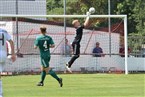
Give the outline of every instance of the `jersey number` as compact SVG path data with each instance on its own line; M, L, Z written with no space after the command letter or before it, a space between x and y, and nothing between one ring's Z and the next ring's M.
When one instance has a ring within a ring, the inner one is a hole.
M43 47L46 49L47 49L47 41L44 41Z
M2 45L4 45L4 34L2 32L2 38L0 38L0 41L2 41Z

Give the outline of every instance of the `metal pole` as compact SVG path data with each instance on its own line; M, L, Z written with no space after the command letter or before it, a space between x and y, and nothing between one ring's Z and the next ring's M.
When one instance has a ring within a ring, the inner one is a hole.
M111 20L109 16L108 20L108 26L109 38L109 48L110 58L111 56ZM108 15L110 15L111 11L110 10L110 0L108 0Z
M124 19L124 27L125 39L124 44L125 42L125 74L128 74L128 59L127 61L128 57L128 45L127 38L128 40L127 33L127 16L125 16Z
M64 27L65 37L66 39L66 17L64 17ZM66 15L66 0L64 0L64 15Z
M37 18L43 18L47 17L48 18L53 18L51 17L56 18L65 18L63 17L68 18L84 18L88 15L21 15L7 14L0 14L0 16L4 17L8 17L6 18L11 17L15 17L22 18L20 17L34 18L34 17ZM125 17L127 15L90 15L90 18L109 18L107 17L114 18L121 18L121 19Z
M66 45L65 47L66 43L65 45L66 41L66 17L64 17L64 30L65 34L64 45L64 54L66 55L65 51L66 53ZM66 0L64 0L64 15L66 15Z
M19 41L18 28L18 17L16 17L16 35L17 39L16 37L17 43L17 51L19 48ZM16 15L18 15L18 0L16 0ZM19 51L18 50L18 52L19 52Z

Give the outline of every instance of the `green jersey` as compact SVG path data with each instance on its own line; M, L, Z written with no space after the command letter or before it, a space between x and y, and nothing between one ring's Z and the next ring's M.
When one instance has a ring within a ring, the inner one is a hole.
M54 44L53 40L50 36L46 35L41 35L37 37L35 41L35 46L39 47L40 53L41 58L46 58L50 57L50 45Z

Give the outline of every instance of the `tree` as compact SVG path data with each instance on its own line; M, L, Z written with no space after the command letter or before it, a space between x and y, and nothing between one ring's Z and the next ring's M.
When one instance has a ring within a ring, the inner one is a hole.
M89 9L91 7L95 7L96 11L94 14L99 14L97 15L104 14L108 14L108 10L106 9L108 2L105 1L107 0L100 0L102 1L98 0L66 0L66 14L69 15L75 15L75 14L79 15L79 14L81 15L86 14L86 13ZM60 14L64 14L63 1L64 0L47 0L47 14L56 14L54 15ZM68 20L66 21L70 23L71 23L72 20L70 19ZM94 20L96 21L92 21L94 22L98 22L98 20ZM60 19L58 20L62 21L64 20ZM83 19L79 19L82 21L83 21ZM55 20L56 20L56 18L52 19ZM103 20L105 19L100 19Z
M144 11L145 9L141 9L144 8L144 0L110 0L111 4L111 14L127 14L128 18L128 33L135 33L142 32L141 29L143 29L143 21L145 20L144 17L143 18L145 12ZM95 7L96 11L94 14L99 14L97 15L104 14L108 14L108 0L66 0L66 14L70 15L81 14L86 14L90 7ZM47 13L50 14L56 14L54 15L60 14L64 14L63 1L64 0L47 0ZM108 22L107 19L100 19L100 18L93 21L95 23L96 21L97 26L105 26L106 24L106 28L108 26ZM117 20L113 21L112 19L111 24L118 22ZM69 22L72 20L66 20ZM143 7L140 7L141 6Z
M144 8L145 4L145 1L143 0L138 0L135 2L135 6L133 10L134 14L132 16L135 20L136 24L137 22L136 29L139 34L140 34L145 36L145 30L144 32L145 28L144 26L145 26L144 24L145 20L144 22L145 18L144 15L145 17L145 6Z
M139 50L139 53L142 47L142 43L143 45L145 40L143 36L145 36L145 29L144 25L145 27L144 23L145 17L144 19L145 13L145 6L144 8L145 4L145 1L143 0L134 0L136 1L130 0L126 0L124 1L119 3L117 7L118 11L118 14L127 14L128 16L128 32L130 37L129 40L129 47L130 45L133 51L134 52L138 52Z
M133 10L135 6L135 1L133 0L123 0L117 4L117 7L116 14L126 14L128 18L128 26L129 30L128 28L128 33L136 32L136 26L137 22L133 20L135 20L136 19L132 16L134 13L134 11Z
M47 0L47 14L63 14L63 2L60 2L63 0Z

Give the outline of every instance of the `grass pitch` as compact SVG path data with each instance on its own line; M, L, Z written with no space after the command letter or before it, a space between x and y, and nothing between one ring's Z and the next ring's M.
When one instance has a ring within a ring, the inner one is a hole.
M45 85L42 87L40 87L36 86L37 82L39 82L40 78L40 75L29 75L13 76L2 77L3 83L3 87L4 97L145 97L144 95L145 89L144 90L145 85L145 81L144 79L145 75L143 74L131 74L127 75L115 74L60 74L62 75L58 75L63 78L63 80L64 86L61 88L55 79L48 75L47 76L45 80Z

